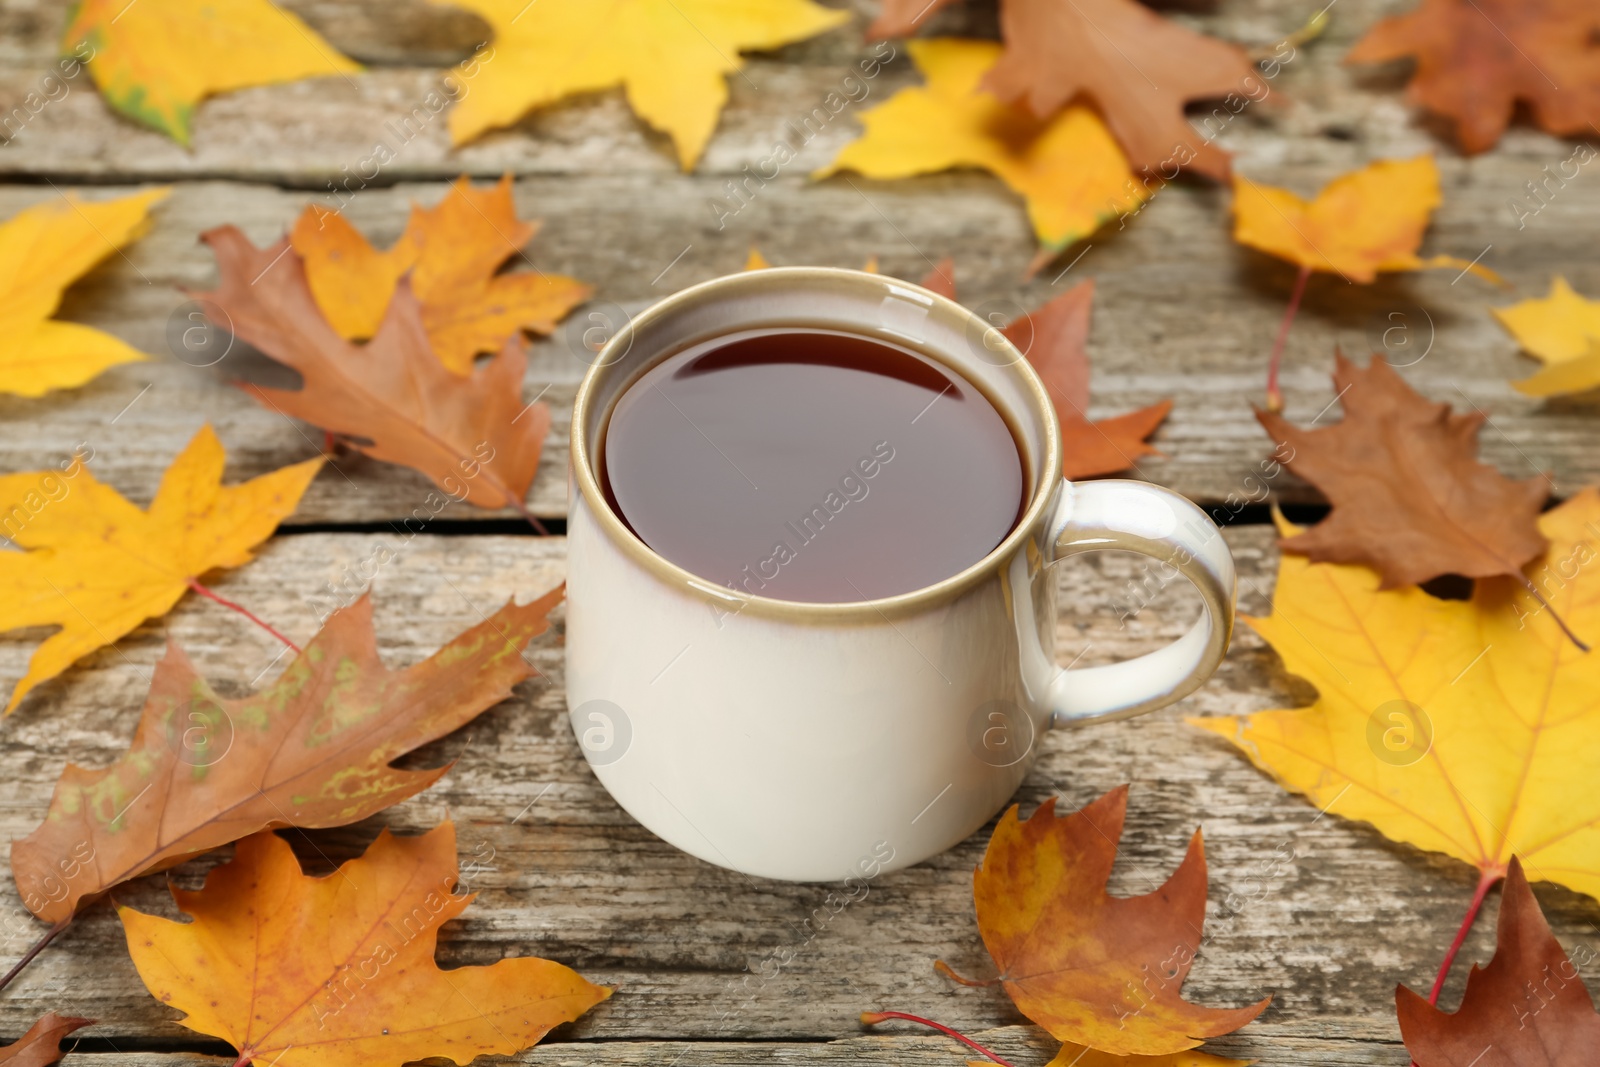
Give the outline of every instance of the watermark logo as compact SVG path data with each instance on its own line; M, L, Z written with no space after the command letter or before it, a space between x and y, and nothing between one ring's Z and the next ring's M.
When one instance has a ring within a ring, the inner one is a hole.
M231 750L235 734L234 724L227 712L216 700L204 697L181 704L166 720L164 736L166 743L183 765L200 768L212 766L221 761Z
M972 309L974 316L967 324L967 341L969 348L976 357L993 366L1007 366L1013 364L1031 349L1034 339L1033 319L1017 301L1002 297L984 301ZM1014 326L1009 335L1006 331L1008 326Z
M1407 700L1393 700L1380 705L1369 718L1366 731L1368 747L1379 760L1392 766L1403 767L1418 763L1431 749L1433 737L1431 720L1423 708Z
M978 706L969 717L966 734L968 747L979 760L990 766L1000 768L1013 766L1023 761L1032 752L1036 737L1034 720L1022 707L1010 701L992 700Z
M565 328L565 337L569 351L579 360L591 366L607 366L620 361L631 349L633 338L631 331L627 334L624 343L607 352L610 342L631 323L631 316L617 304L609 302L590 302L580 313L569 316Z
M197 299L185 302L172 312L166 323L166 338L169 351L180 361L194 367L203 368L215 365L228 355L234 343L234 336L231 317L218 305L210 300Z
M588 700L569 712L572 727L587 760L594 766L606 766L618 761L626 754L632 739L631 721L625 711L615 703L601 699Z

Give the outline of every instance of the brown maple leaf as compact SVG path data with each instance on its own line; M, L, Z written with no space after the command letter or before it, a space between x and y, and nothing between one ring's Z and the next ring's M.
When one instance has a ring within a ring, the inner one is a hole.
M453 498L488 508L511 506L528 514L522 502L536 472L551 416L544 404L522 405L521 392L526 360L521 334L511 335L500 352L464 377L450 372L431 348L420 306L407 279L400 280L374 338L362 346L346 341L329 324L310 293L302 260L285 239L266 249L258 249L234 226L223 226L201 235L216 255L221 279L215 292L192 294L222 312L222 327L302 375L302 389L282 390L241 383L263 405L318 426L374 458L417 469Z
M60 1041L75 1030L91 1024L96 1020L58 1015L54 1012L47 1012L34 1023L23 1036L14 1043L0 1047L0 1065L7 1067L46 1067L59 1061L65 1053L59 1047Z
M1195 831L1182 863L1167 882L1153 893L1121 899L1106 892L1126 813L1127 786L1120 786L1076 812L1057 818L1052 798L1023 823L1014 804L1000 819L974 877L974 897L980 934L1000 973L998 980L1021 1012L1059 1039L1118 1055L1162 1055L1193 1048L1206 1039L1235 1031L1259 1015L1272 998L1238 1009L1210 1009L1185 1001L1179 993L1200 946L1207 894L1207 875L1201 833Z
M1547 543L1536 522L1548 494L1548 481L1540 475L1515 482L1476 458L1477 434L1486 417L1478 411L1456 414L1447 403L1431 403L1411 389L1383 358L1375 356L1364 370L1338 353L1333 380L1345 417L1335 425L1314 429L1297 428L1277 413L1257 410L1256 417L1276 443L1290 451L1287 467L1321 491L1333 507L1328 517L1314 527L1280 541L1280 547L1319 562L1358 563L1378 571L1385 589L1419 584L1447 573L1476 578L1498 575L1521 576L1521 567L1543 552Z
M1063 477L1072 480L1118 473L1135 466L1139 457L1163 454L1146 442L1169 414L1173 403L1168 399L1124 415L1096 421L1089 420L1089 362L1086 346L1095 287L1092 279L1073 287L1034 311L1018 317L999 331L1030 361L1043 380L1054 404L1063 439ZM932 291L956 300L953 259L946 257L927 274L919 284Z
M1519 860L1512 858L1502 893L1495 955L1486 967L1472 967L1460 1009L1449 1014L1403 985L1396 988L1396 1010L1405 1046L1418 1067L1591 1067L1600 1044L1600 1020L1578 970L1556 940L1528 884Z
M1411 13L1381 19L1346 56L1345 62L1366 64L1414 56L1417 65L1407 95L1414 104L1453 119L1462 150L1473 155L1494 147L1510 122L1518 100L1528 103L1537 126L1557 135L1575 135L1590 129L1600 110L1600 8L1591 0L1425 0Z
M510 695L511 687L535 673L520 656L529 641L548 629L547 615L564 594L561 587L522 607L511 602L481 623L463 632L426 660L400 670L385 668L378 656L367 596L335 614L275 682L250 698L221 699L173 642L157 666L130 750L110 766L96 771L69 764L59 779L44 824L11 845L12 870L24 905L45 922L64 923L87 900L132 877L166 867L271 826L332 827L357 821L430 787L449 769L401 770L391 761L456 729Z
M1049 116L1078 96L1093 102L1135 168L1162 173L1183 165L1221 181L1229 172L1229 156L1194 129L1183 113L1190 100L1221 98L1242 88L1257 72L1247 53L1237 46L1194 32L1160 16L1133 0L1009 0L1001 6L1000 19L1006 50L984 85L1002 99L1026 104L1039 118Z

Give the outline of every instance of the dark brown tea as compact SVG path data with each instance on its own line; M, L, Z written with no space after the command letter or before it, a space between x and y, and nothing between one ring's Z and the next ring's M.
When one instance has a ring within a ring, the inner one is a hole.
M981 560L1012 530L1024 504L1024 473L1016 444L1003 418L974 386L942 365L910 350L847 333L767 329L691 346L651 369L618 400L605 435L601 476L607 497L634 532L657 553L698 576L754 595L795 601L850 602L896 595L936 583Z

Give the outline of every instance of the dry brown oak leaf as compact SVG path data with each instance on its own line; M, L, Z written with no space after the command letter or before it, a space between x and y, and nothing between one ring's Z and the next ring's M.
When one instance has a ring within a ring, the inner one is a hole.
M43 825L11 845L12 870L24 904L39 918L55 924L70 919L81 904L130 878L172 865L269 827L325 828L353 823L426 789L450 769L400 770L391 761L461 726L511 694L511 687L536 673L521 657L526 644L548 628L547 615L564 594L559 588L522 607L510 602L481 623L463 632L427 659L400 670L386 668L377 654L369 597L336 612L276 681L250 698L220 698L174 642L157 666L130 750L110 766L96 771L69 764L58 782Z
M1547 544L1536 523L1550 484L1540 475L1516 482L1476 458L1477 434L1486 417L1480 412L1454 413L1447 403L1432 403L1413 391L1389 364L1375 355L1365 370L1339 354L1332 380L1345 414L1339 424L1315 429L1298 428L1276 413L1257 410L1256 418L1280 447L1289 449L1288 468L1324 493L1333 509L1319 524L1279 542L1281 549L1322 562L1363 564L1380 573L1384 589L1416 585L1447 573L1477 578L1501 575L1520 577L1521 567L1543 552Z
M1600 1047L1600 1020L1578 970L1556 940L1528 884L1519 860L1512 858L1502 893L1495 955L1486 967L1473 966L1459 1010L1446 1013L1403 985L1396 988L1396 1009L1404 1042L1417 1067L1593 1067Z
M65 1053L58 1047L61 1040L77 1029L92 1024L95 1020L63 1016L48 1011L34 1023L25 1034L14 1043L0 1047L0 1065L7 1067L46 1067L59 1061Z
M1014 804L1000 819L974 877L974 897L980 934L998 969L1000 983L1021 1012L1060 1040L1119 1055L1158 1056L1194 1048L1205 1039L1233 1032L1259 1015L1272 998L1239 1009L1211 1009L1182 1000L1180 990L1199 948L1207 898L1207 873L1200 831L1192 836L1183 862L1166 883L1152 893L1122 899L1106 892L1126 813L1127 786L1120 786L1074 813L1057 818L1052 798L1023 823Z
M1412 103L1453 120L1458 141L1465 152L1473 155L1492 148L1504 133L1520 100L1528 105L1536 125L1551 133L1566 136L1587 133L1600 113L1600 7L1591 0L1424 0L1413 12L1381 19L1346 56L1346 63L1372 63L1410 57L1417 62L1407 95Z
M222 226L201 235L216 255L220 276L215 292L190 294L222 313L219 325L301 375L304 384L298 391L239 384L263 405L331 432L373 458L418 469L451 497L485 508L522 507L550 424L549 408L539 402L525 407L520 397L526 361L522 337L514 333L499 352L463 378L447 369L430 346L420 305L407 279L400 280L376 334L365 345L345 341L328 322L312 297L301 257L291 249L287 238L266 249L257 249L235 226Z

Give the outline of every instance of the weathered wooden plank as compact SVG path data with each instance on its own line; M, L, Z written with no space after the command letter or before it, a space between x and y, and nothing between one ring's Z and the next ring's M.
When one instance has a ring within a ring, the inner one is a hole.
M661 1067L665 1064L680 1064L684 1067L784 1067L791 1064L896 1064L911 1067L950 1067L966 1051L952 1041L904 1032L844 1037L818 1042L766 1041L609 1041L602 1039L573 1040L564 1030L555 1031L542 1045L516 1056L480 1062L515 1062L537 1067ZM1271 1063L1295 1067L1399 1067L1409 1061L1397 1042L1375 1040L1343 1032L1335 1025L1310 1038L1291 1029L1258 1023L1255 1043L1235 1036L1214 1042L1207 1047L1240 1058L1268 1054ZM214 1067L217 1061L193 1052L114 1051L116 1038L104 1023L77 1032L78 1046L72 1046L75 1063L113 1062L130 1067ZM972 1033L972 1037L1015 1063L1043 1065L1057 1050L1037 1028L1009 1025Z
M534 952L565 961L620 991L572 1030L577 1039L841 1040L856 1035L859 1010L914 1010L971 1030L1021 1022L998 990L954 989L930 969L937 957L978 975L988 967L971 918L970 874L988 835L982 832L938 859L876 881L867 897L803 933L829 887L757 881L705 865L653 838L610 801L582 761L563 716L560 631L538 640L529 657L544 675L466 728L415 757L419 766L458 761L436 788L356 827L295 836L307 865L320 870L362 850L383 824L412 833L453 816L478 902L446 930L441 958L457 965ZM1194 826L1204 825L1211 870L1208 940L1186 990L1201 1003L1242 1004L1271 991L1278 997L1262 1021L1225 1047L1273 1062L1394 1062L1393 985L1426 985L1476 883L1465 865L1386 842L1370 829L1328 817L1278 789L1221 743L1183 725L1180 717L1297 704L1312 696L1250 632L1242 632L1217 679L1176 708L1130 723L1046 736L1040 761L1017 798L1027 810L1053 794L1074 807L1121 782L1133 782L1130 819L1112 889L1145 893L1172 871ZM531 597L562 578L561 539L418 536L405 545L372 535L303 535L274 539L257 562L218 580L218 588L302 640L315 628L315 597L387 542L400 558L377 570L375 604L380 646L391 663L416 660L510 595ZM63 761L103 765L126 744L164 629L182 643L206 675L236 693L269 676L279 650L266 635L209 603L190 597L163 624L149 625L38 690L5 725L0 833L14 838L36 825ZM108 909L90 911L0 999L0 1032L13 1033L46 1007L98 1018L118 1040L177 1042L186 1033L139 986ZM1086 663L1135 654L1179 634L1191 615L1182 598L1128 615L1128 584L1144 575L1131 558L1111 556L1061 569L1063 648ZM1275 560L1266 529L1230 530L1246 610L1264 612ZM1567 946L1594 941L1595 903L1545 885L1538 892ZM6 955L15 955L36 933L8 882L0 892ZM159 876L119 890L119 901L171 914ZM16 679L32 646L14 637L0 641L0 679ZM1490 955L1493 925L1484 920L1468 941L1467 960ZM173 871L178 882L196 886L216 856Z
M1024 221L1008 194L983 177L955 175L883 185L851 177L811 185L795 174L765 188L720 230L708 202L724 190L716 178L598 174L583 179L538 176L517 183L520 209L547 221L528 251L531 263L596 283L597 300L553 337L535 344L524 395L543 394L556 410L556 426L530 500L547 517L564 512L567 414L572 392L586 367L581 337L593 312L617 319L684 285L738 269L753 243L779 263L859 264L878 254L887 272L919 278L937 256L955 255L964 300L1007 315L1036 306L1078 279L1095 278L1098 290L1091 348L1096 416L1121 412L1171 395L1177 406L1155 440L1167 456L1141 461L1139 473L1211 504L1261 495L1258 464L1271 447L1249 412L1261 394L1265 356L1292 281L1292 269L1233 245L1217 191L1177 184L1166 189L1124 231L1096 239L1065 275L1018 280L1031 248ZM71 291L61 315L111 330L159 358L115 369L84 388L35 399L0 398L0 469L31 469L55 462L81 440L94 445L99 474L134 497L149 497L167 463L202 420L218 424L242 474L254 474L315 453L322 435L267 411L221 382L252 371L242 349L210 368L198 369L173 358L192 309L176 287L207 287L215 276L211 256L194 238L202 230L231 220L263 244L280 235L309 199L304 193L226 182L195 182L177 186L147 237L107 262ZM1507 383L1531 367L1485 309L1508 298L1473 276L1436 270L1355 287L1330 276L1314 278L1290 342L1285 379L1290 415L1301 422L1337 417L1327 376L1336 344L1357 353L1384 345L1416 387L1435 398L1488 412L1484 456L1514 476L1548 470L1561 494L1600 478L1593 399L1539 402L1515 393ZM1531 164L1496 155L1465 163L1446 159L1446 197L1426 249L1485 261L1529 293L1542 293L1552 272L1565 272L1581 290L1600 292L1600 271L1592 263L1589 221L1600 212L1600 184L1575 182L1517 231L1506 195ZM313 485L295 522L395 520L426 506L430 485L417 474L348 456ZM407 185L364 192L349 202L348 216L382 242L399 234L411 201L434 202L442 185ZM1334 172L1325 166L1286 163L1272 173L1305 192ZM0 186L0 214L58 194L47 187ZM1285 475L1272 487L1290 502L1312 499L1310 491Z

